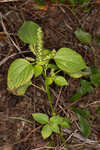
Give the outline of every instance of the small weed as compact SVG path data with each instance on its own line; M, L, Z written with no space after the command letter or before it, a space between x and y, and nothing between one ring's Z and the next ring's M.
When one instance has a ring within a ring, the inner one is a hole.
M54 83L58 86L68 86L69 84L65 77L60 75L59 72L64 72L71 77L75 78L79 78L83 76L85 76L89 77L90 81L82 80L81 80L79 89L78 90L75 95L74 94L70 100L72 102L73 102L88 93L94 92L93 91L93 85L97 86L100 82L100 71L99 71L95 68L91 68L87 67L85 62L81 55L75 51L69 48L64 47L58 50L52 49L54 50L45 49L43 45L43 32L40 26L37 24L31 21L25 21L23 25L20 28L18 32L18 37L24 42L28 44L29 44L30 51L33 53L33 57L19 58L14 61L10 66L8 72L8 77L7 82L9 91L16 95L24 95L28 87L32 85L46 92L51 110L51 117L50 117L46 114L40 113L36 113L32 114L33 118L39 123L43 125L43 127L41 131L42 136L45 140L47 138L54 132L60 135L60 137L64 143L66 148L66 150L68 150L68 148L62 134L62 128L69 128L70 126L70 122L68 118L59 116L55 114L54 108L52 104L52 101L50 91L50 86L53 82ZM86 119L89 114L88 110L83 110L76 108L72 108L72 110L76 113L79 120L80 125L80 129L82 133L86 137L90 135L90 126L87 120ZM82 43L86 44L90 44L92 39L91 35L90 34L85 32L80 29L79 29L75 31L76 38L77 37ZM40 76L41 74L44 80L45 88L38 87L38 86L33 84L32 82L32 78L36 78ZM53 60L54 63L50 63L52 62L49 60Z

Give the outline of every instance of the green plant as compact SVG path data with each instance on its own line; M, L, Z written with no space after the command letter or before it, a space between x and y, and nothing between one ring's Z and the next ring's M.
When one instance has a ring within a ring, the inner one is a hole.
M61 127L64 128L69 128L70 127L69 122L70 122L68 118L64 117L62 117L58 115L53 116L49 119L48 115L41 113L36 113L32 114L33 118L39 123L44 125L41 131L41 133L44 139L48 138L52 133L53 132L60 134Z
M13 94L20 95L24 95L27 89L30 85L32 85L46 92L49 102L52 113L52 118L51 116L50 120L46 114L37 113L33 114L32 115L36 121L44 125L41 132L43 137L44 138L45 138L49 137L52 133L53 132L59 133L61 138L65 145L65 141L62 135L61 127L69 127L69 121L67 118L58 116L55 114L50 93L50 85L54 82L56 85L61 86L68 86L68 82L64 77L59 74L62 71L66 73L70 76L74 78L79 78L79 77L87 75L86 71L85 70L87 67L84 60L83 59L80 54L69 48L60 48L57 52L55 49L51 50L45 49L43 46L43 32L40 26L35 23L31 21L25 21L23 25L20 28L18 32L18 37L24 42L28 44L30 49L33 54L33 57L19 58L14 61L10 66L8 72L8 77L7 81L9 92L10 90ZM36 78L41 75L42 75L44 79L45 89L42 88L35 85L31 81L33 77ZM50 59L51 60L54 60L55 63L51 63ZM66 149L68 149L67 147L66 145Z
M88 137L89 136L91 132L91 128L90 124L89 124L87 119L90 118L90 111L89 113L88 109L82 109L74 107L72 107L72 109L76 114L78 118L80 127L80 130L83 136Z
M97 86L100 85L100 71L95 67L90 67L92 68L88 68L89 75L85 78L88 80L80 80L80 86L77 90L75 94L68 100L72 103L74 102L74 104L76 100L76 102L83 96L84 96L89 93L93 93L94 88L93 87L93 86ZM90 117L90 112L86 109L81 109L73 107L72 108L72 109L76 114L79 120L80 128L80 130L83 135L84 136L88 137L89 136L91 132L91 128L90 124L89 124L87 119ZM99 108L98 110L99 107L97 107L96 109L98 112Z

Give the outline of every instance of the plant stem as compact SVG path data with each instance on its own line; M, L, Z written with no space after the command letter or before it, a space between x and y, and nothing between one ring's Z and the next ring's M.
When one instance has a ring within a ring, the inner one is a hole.
M52 104L52 98L51 97L49 85L48 86L45 82L46 91L48 98L50 107L52 112L52 116L55 116L56 115L54 109L53 105ZM66 149L67 150L68 150L68 147L66 142L63 136L62 130L60 130L60 137L62 142L63 142ZM44 72L43 75L46 80L46 72Z
M54 109L52 103L51 95L50 94L50 90L48 85L46 85L46 91L48 98L50 107L52 112L52 116L56 115L55 114Z
M49 87L50 86L46 85L46 91L48 98L50 107L52 112L52 116L56 115L55 114L54 107L53 109L52 101L50 93ZM62 141L63 142L66 149L67 150L68 150L68 147L64 137L63 138L63 134L61 130L60 131L60 137Z
M62 130L60 130L60 137L62 141L63 142L66 149L67 150L68 150L68 146L66 142L64 137L63 136Z

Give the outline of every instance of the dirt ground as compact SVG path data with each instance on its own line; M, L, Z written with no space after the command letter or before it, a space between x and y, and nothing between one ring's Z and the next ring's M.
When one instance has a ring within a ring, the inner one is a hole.
M43 140L40 133L41 126L34 121L32 117L32 113L37 112L48 113L46 114L50 115L50 110L48 102L47 97L44 93L32 86L28 88L27 93L23 96L16 96L9 92L7 88L7 76L8 68L12 61L16 58L28 56L32 55L29 50L28 45L20 41L17 36L17 32L20 26L23 24L24 20L30 20L35 22L39 24L42 28L44 32L44 47L48 49L58 49L62 47L68 47L73 49L80 53L88 64L93 65L93 55L89 46L84 45L77 40L74 34L74 32L78 27L82 27L85 31L90 32L93 37L93 44L97 57L97 66L100 70L100 45L95 41L95 37L100 37L100 4L95 1L91 1L88 5L82 6L76 6L73 10L69 4L53 4L49 3L48 8L42 9L37 8L33 0L21 1L20 2L16 1L8 2L9 0L5 2L0 1L0 150L46 150L50 149L55 150L64 150L64 147L60 140L58 135L53 134L48 140ZM100 87L94 87L94 92L83 97L76 103L73 105L83 108L88 108L91 113L91 117L89 122L92 122L92 130L91 134L88 138L84 138L81 134L79 130L78 121L76 115L69 109L66 108L72 104L68 100L75 92L79 86L80 79L74 79L67 77L69 82L69 86L61 88L54 85L51 88L52 97L54 100L54 105L56 112L60 115L70 117L72 121L71 128L69 129L64 129L64 136L68 144L70 150L100 150L100 116L96 116L96 111L94 106L97 104L100 105ZM33 79L34 84L38 85L42 85L44 80L40 77L35 80ZM91 10L87 12L82 11L90 5L92 6ZM53 146L48 147L49 140L53 141Z

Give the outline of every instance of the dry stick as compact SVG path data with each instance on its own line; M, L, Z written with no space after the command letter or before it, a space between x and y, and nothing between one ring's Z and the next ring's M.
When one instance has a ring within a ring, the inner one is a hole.
M0 13L0 17L2 26L5 33L7 35L11 42L20 53L22 51L20 49L12 39L8 32L7 31L7 30L3 22L3 19L1 18L6 18L1 14L3 13Z
M63 129L64 132L68 134L72 134L73 137L78 139L86 144L89 144L95 146L95 148L100 148L100 143L99 145L98 141L91 140L82 136L81 135L77 133L73 133L71 130L67 129Z
M24 52L15 53L9 56L7 56L2 60L0 62L0 66L4 64L5 62L6 64L6 60L7 61L11 58L19 54L28 53L30 52L28 51L22 51Z
M56 110L58 103L59 102L62 90L63 87L61 87L58 95L57 100L55 105L54 110Z
M27 136L20 140L12 144L8 144L1 147L0 148L2 148L5 146L14 145L24 142L26 142L31 135L31 134L35 132L43 126L41 124L40 126L32 130L31 131ZM2 149L0 149L0 150L1 150Z
M75 17L77 20L80 26L81 26L81 23L79 19L76 14L75 14L71 8L66 5L62 4L59 4L58 7L62 10L65 15L66 15L66 13L64 9L63 10L63 5L65 7L72 13L73 17ZM72 29L71 27L70 29Z
M82 100L80 99L79 99L74 102L70 104L66 107L65 106L64 110L71 109L69 108L76 104L80 101ZM59 113L63 110L61 110L57 113Z
M0 0L0 2L3 2L1 3L6 2L16 2L17 1L18 2L22 0Z
M41 124L40 126L32 130L31 131L28 135L19 141L14 143L14 145L17 144L24 142L26 142L31 135L31 134L35 132L43 126Z

